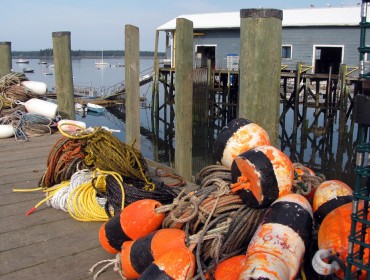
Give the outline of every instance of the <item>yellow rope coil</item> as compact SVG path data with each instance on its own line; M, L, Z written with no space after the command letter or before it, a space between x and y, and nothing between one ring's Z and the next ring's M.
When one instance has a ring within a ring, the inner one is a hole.
M118 173L109 171L96 170L94 177L96 177L96 181L93 187L93 182L86 183L79 186L73 190L68 198L67 204L67 208L69 213L71 217L79 221L107 221L109 218L106 213L104 207L99 204L96 197L97 193L96 188L101 192L106 192L106 175L112 175L116 179L120 186L122 194L122 209L124 206L124 198L125 200L124 190L122 182L122 177ZM113 210L110 210L110 214L114 216Z

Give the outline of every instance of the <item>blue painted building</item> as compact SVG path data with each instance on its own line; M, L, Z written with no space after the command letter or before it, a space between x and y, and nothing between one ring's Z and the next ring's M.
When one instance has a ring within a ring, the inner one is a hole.
M319 8L313 7L305 9L293 9L283 10L282 33L282 65L286 65L288 70L294 70L298 61L313 66L312 73L328 73L330 66L333 73L338 73L340 63L353 67L359 66L360 27L361 17L361 5L350 7L331 7ZM179 16L178 18L185 18L193 22L194 34L193 40L194 52L194 67L199 68L206 67L209 58L214 68L219 69L237 70L240 51L240 12L228 12L224 13L192 14ZM171 67L174 67L174 39L176 35L176 18L156 28L158 32L166 32L166 46L167 60ZM370 64L370 58L365 57L365 64L367 68Z

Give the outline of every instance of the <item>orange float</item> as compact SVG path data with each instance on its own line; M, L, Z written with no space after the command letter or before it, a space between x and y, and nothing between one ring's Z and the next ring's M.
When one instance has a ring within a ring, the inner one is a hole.
M134 202L125 207L121 212L113 217L102 225L99 231L99 239L102 246L109 253L115 254L121 251L121 246L124 241L133 240L146 235L158 229L161 225L164 219L165 215L164 213L156 213L155 209L163 205L159 202L151 199L142 199Z
M313 209L315 221L320 224L326 216L329 213L336 208L347 203L352 202L353 197L352 196L352 189L346 184L340 181L336 180L325 181L319 185L315 193L313 200Z
M187 248L179 248L177 249L173 249L169 251L150 264L141 275L138 279L165 280L165 279L188 280L193 279L195 270L195 257L191 251Z
M185 244L185 233L183 230L175 229L160 229L144 237L139 238L134 241L127 241L122 244L121 257L121 261L122 275L129 279L137 279L153 261L157 260L167 252L170 250L175 249L187 248Z
M348 238L350 234L352 209L353 206L352 201L336 208L326 215L321 224L318 233L318 246L319 250L315 255L312 261L312 265L316 272L322 275L328 275L334 273L340 278L343 279L344 275L344 271L339 266L338 262L334 261L330 264L325 260L329 257L332 256L338 257L345 265L348 254ZM367 228L364 243L370 244L370 228ZM370 255L367 248L364 252L363 259L368 260ZM367 272L361 271L363 272L359 279L367 279ZM361 231L361 223L357 223L356 228L356 232ZM359 245L353 243L354 251L358 251ZM363 208L363 204L361 201L358 206L360 212ZM366 220L370 220L370 214L369 213ZM357 268L353 267L353 271Z
M236 156L253 148L258 146L265 145L270 145L269 137L267 133L263 128L249 120L241 118L238 118L231 121L222 129L220 133L217 137L214 143L213 148L213 154L216 160L226 167L231 168L232 163Z
M313 215L311 207L307 199L298 194L292 193L277 199L270 207L267 211L264 217L263 222L256 231L247 249L247 261L239 279L277 279L282 280L295 279L300 267L305 251L305 249L310 239Z
M272 146L259 146L241 154L235 158L231 168L232 178L234 183L231 187L233 192L236 192L247 206L257 208L267 207L279 197L281 197L291 192L294 176L294 171L292 163L286 155L278 149Z
M247 257L244 255L239 255L232 257L221 262L217 265L214 274L214 279L217 280L238 280L241 273L246 263Z

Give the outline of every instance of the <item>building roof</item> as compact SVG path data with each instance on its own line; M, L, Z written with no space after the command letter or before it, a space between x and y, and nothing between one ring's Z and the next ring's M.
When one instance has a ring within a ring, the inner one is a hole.
M317 8L291 9L283 10L283 18L282 25L283 27L304 26L358 26L361 20L361 5L350 7L333 7ZM182 15L167 22L157 28L157 30L163 31L176 29L176 18L185 18L193 22L193 29L209 29L232 28L240 28L240 11L238 12L210 13Z

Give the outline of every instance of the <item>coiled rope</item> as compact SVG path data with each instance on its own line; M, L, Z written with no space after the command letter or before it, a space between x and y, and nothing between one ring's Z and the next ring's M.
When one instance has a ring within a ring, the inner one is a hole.
M71 139L67 137L62 137L55 143L50 152L48 156L47 163L47 169L40 180L39 185L46 188L53 186L62 182L70 180L71 176L76 172L81 169L86 169L87 167L84 163L85 154L83 148L85 144L85 139Z
M61 129L61 126L58 126L60 132L67 137L71 139L78 140L84 139L87 142L84 146L84 150L86 154L84 161L87 166L98 168L104 170L109 170L118 173L124 177L140 180L146 183L146 188L151 191L155 186L148 178L148 168L145 160L140 151L135 148L134 145L130 146L121 141L105 129L100 127L91 128L75 132L71 134L68 134ZM64 123L61 125L73 125L79 127L78 125L70 123Z
M126 178L122 182L125 195L125 203L124 207L136 201L144 199L152 199L157 201L163 204L168 204L172 203L175 197L177 197L177 192L172 188L166 185L162 182L152 182L156 185L153 190L147 190L144 182L137 180ZM122 208L122 191L120 183L112 176L108 175L106 179L106 191L98 194L102 197L106 198L106 203L105 208L108 215L110 215L108 209L113 208L115 214L119 213Z

